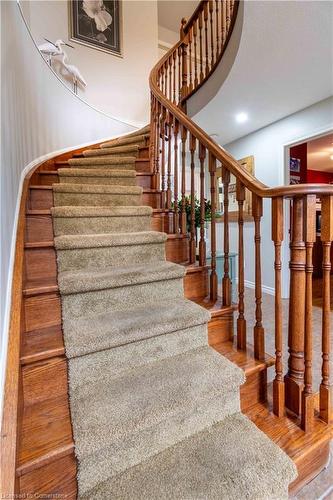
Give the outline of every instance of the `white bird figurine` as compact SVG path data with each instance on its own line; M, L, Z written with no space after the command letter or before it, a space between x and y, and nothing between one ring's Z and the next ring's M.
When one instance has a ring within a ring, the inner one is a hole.
M63 49L62 51L63 55L62 59L62 63L63 65L72 77L73 79L73 83L74 93L77 94L78 83L79 83L84 87L88 86L85 80L76 66L67 63L68 57L65 51Z
M38 46L39 51L43 54L47 55L48 57L48 61L51 67L52 57L55 56L62 55L63 53L62 45L67 45L68 47L75 48L60 39L59 39L54 43L49 40L45 38L44 39L48 43L44 43Z

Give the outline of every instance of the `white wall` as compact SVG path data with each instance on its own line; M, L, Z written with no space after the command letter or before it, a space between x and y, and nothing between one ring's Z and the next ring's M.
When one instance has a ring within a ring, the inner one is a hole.
M122 0L123 57L118 57L108 53L70 41L69 43L74 46L75 50L65 47L71 63L77 65L88 84L86 88L79 91L80 95L91 104L101 110L126 120L136 121L145 124L149 122L149 90L148 79L150 71L156 62L158 55L158 37L157 0ZM21 4L33 35L36 41L43 42L45 37L53 41L60 38L67 42L70 38L69 25L69 12L67 0L53 0L49 1L29 0L23 0Z
M95 142L135 130L135 127L111 118L89 106L73 94L53 73L36 48L28 32L20 13L18 5L15 1L0 2L2 23L1 36L1 151L1 277L0 285L1 293L1 351L0 396L1 401L7 341L13 256L15 242L17 215L24 168L36 159L48 153L66 148L73 148L81 144Z
M333 128L333 97L331 97L248 135L224 146L237 160L247 156L253 155L255 164L255 176L268 186L276 186L285 184L285 145L297 142ZM274 291L274 276L273 267L274 251L271 239L271 213L270 200L265 200L264 205L264 216L262 222L262 281L267 292ZM254 282L254 248L253 239L254 235L253 222L244 225L245 239L245 278L250 286ZM288 259L289 255L286 235L283 251L283 296L288 297ZM236 224L231 224L231 251L237 252L237 235L238 229ZM217 240L222 246L223 238L223 224L217 224L218 230Z
M179 38L179 33L173 31L160 25L158 27L158 59L161 59L170 48L178 42Z

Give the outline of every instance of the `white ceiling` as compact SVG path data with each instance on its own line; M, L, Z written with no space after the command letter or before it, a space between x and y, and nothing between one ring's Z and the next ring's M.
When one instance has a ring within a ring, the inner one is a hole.
M158 24L170 30L178 33L180 28L181 20L184 16L187 20L190 18L197 6L199 2L198 0L158 0Z
M333 172L333 159L330 158L331 155L333 158L333 133L308 142L307 145L307 168L313 170L317 170L329 172Z
M227 78L215 96L194 118L197 123L209 133L218 133L217 143L226 144L245 135L319 101L333 94L333 1L264 1L244 1L244 22L238 54ZM240 112L247 112L249 117L246 123L240 124L236 122L235 115Z

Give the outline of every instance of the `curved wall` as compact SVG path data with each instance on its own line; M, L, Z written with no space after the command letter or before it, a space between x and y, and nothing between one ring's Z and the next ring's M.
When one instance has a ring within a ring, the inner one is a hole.
M64 47L71 63L77 66L87 82L87 87L79 90L79 95L89 103L101 110L126 120L134 120L140 122L148 122L150 109L148 80L150 71L156 62L158 54L157 0L121 0L121 25L122 57L117 56L73 41L69 42L75 49ZM45 43L44 36L50 40L62 39L67 42L70 38L70 25L68 1L62 0L21 0L22 9L36 43ZM73 87L65 71L61 77ZM61 71L61 66L54 60L54 67Z
M138 127L117 120L97 111L78 98L59 80L55 76L39 53L25 25L16 1L1 2L1 154L1 279L0 283L1 293L1 390L3 386L3 379L7 342L12 270L18 207L25 167L29 168L33 166L33 161L51 152L74 148L84 143L91 143L133 131Z

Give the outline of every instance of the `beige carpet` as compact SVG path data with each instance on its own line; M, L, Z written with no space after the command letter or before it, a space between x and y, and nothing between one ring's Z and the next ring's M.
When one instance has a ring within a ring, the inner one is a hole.
M53 214L58 267L58 280L62 303L63 332L69 367L69 395L76 456L78 460L78 486L80 499L243 499L282 499L288 497L288 485L296 477L295 466L284 453L240 413L240 385L245 382L242 371L207 345L207 323L210 317L206 310L184 298L183 279L185 271L183 267L165 260L165 234L150 231L151 208L141 206L142 188L135 186L135 157L139 146L145 142L149 131L146 127L138 133L102 144L100 156L97 150L88 150L83 157L69 160L69 168L59 169L60 183L54 186L54 203Z

